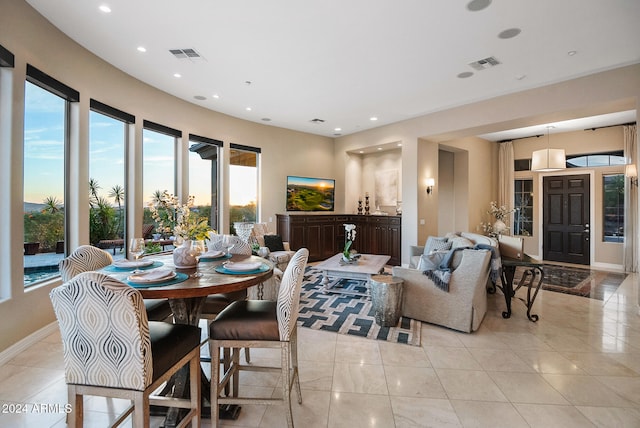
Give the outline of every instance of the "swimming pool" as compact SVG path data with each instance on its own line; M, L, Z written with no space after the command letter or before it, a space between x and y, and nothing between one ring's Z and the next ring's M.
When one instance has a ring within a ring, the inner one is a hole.
M29 269L25 269L24 276L24 286L27 287L35 284L39 282L43 281L59 276L59 271L57 267L46 267L48 268Z

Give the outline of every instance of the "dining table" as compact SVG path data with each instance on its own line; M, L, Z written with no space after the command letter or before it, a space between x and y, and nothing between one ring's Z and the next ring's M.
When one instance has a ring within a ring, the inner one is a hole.
M102 272L122 281L137 289L145 299L167 299L172 309L174 323L198 326L204 302L208 295L238 291L263 283L272 276L274 265L271 261L254 255L225 254L211 258L201 257L196 267L186 268L176 267L172 253L156 253L142 259L144 266L138 268L135 262L126 266L115 264L103 268ZM189 394L188 381L188 365L178 372L165 387L163 393L178 397L184 397ZM152 269L166 269L176 274L169 279L139 283L133 281L134 275ZM171 408L166 413L164 428L175 427L179 422L179 409ZM209 399L210 383L202 370L201 379L202 383L201 388L203 401ZM260 267L252 271L235 270L231 268L232 264L260 265ZM210 408L202 406L202 417L210 416Z

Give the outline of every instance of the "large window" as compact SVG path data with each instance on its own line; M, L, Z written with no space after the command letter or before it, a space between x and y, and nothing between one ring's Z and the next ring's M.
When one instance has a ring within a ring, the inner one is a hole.
M624 238L624 188L625 178L624 174L603 175L603 242L623 242Z
M89 174L90 178L88 187L90 210L90 243L107 249L122 250L125 237L126 206L125 201L125 150L127 138L127 122L133 122L132 117L91 99L91 109L89 123L90 137ZM123 255L122 251L116 255Z
M25 89L24 141L24 183L23 192L24 214L24 285L28 286L49 278L58 274L57 266L60 259L64 257L66 229L65 212L66 193L65 189L67 140L69 126L68 103L80 99L77 92L28 65Z
M195 197L194 203L199 215L209 219L209 223L214 230L219 230L218 218L219 172L219 149L222 145L221 141L206 138L194 135L189 135L189 194Z
M175 154L176 148L176 138L181 135L179 131L146 121L145 120L143 134L143 181L142 185L143 193L143 199L145 208L149 202L157 201L164 191L166 191L171 194L176 194ZM155 224L148 209L144 208L144 224Z
M253 222L257 221L258 215L257 200L258 202L258 165L260 149L232 144L230 152L229 187L230 201L230 231L235 234L234 222Z
M514 235L520 235L531 236L533 233L533 180L529 179L522 179L514 181L514 204L515 208L514 215L514 224L513 231Z

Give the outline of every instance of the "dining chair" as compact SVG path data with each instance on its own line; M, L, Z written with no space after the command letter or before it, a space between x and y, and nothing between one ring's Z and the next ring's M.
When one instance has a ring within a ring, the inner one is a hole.
M209 344L212 357L211 372L211 418L217 427L219 423L219 404L268 404L283 403L287 405L286 417L288 427L293 427L293 418L291 404L291 389L295 386L298 398L298 404L302 402L299 379L297 353L297 322L301 285L309 252L305 247L295 253L284 273L277 301L255 300L236 301L224 309L209 326ZM256 371L279 371L282 384L282 398L264 397L239 397L239 374L241 370ZM279 348L281 352L281 367L240 364L239 355L239 348ZM232 348L231 365L221 376L220 369L220 348ZM232 379L232 395L226 397L221 395Z
M99 272L84 272L51 291L50 296L59 325L63 344L65 375L71 412L68 417L69 426L83 426L83 395L89 395L132 400L132 405L119 416L114 425L121 423L131 414L134 427L148 427L150 422L149 405L189 409L183 420L185 424L190 421L193 426L200 426L200 329L194 326L153 321L148 321L140 292L124 283ZM189 398L158 397L152 394L180 369L189 366Z
M113 257L106 251L91 245L81 245L74 250L69 256L61 260L58 265L60 273L63 283L69 281L82 272L93 271L101 269L113 263ZM167 319L172 316L172 311L167 299L145 299L144 303L147 313L148 320L158 321L162 321Z

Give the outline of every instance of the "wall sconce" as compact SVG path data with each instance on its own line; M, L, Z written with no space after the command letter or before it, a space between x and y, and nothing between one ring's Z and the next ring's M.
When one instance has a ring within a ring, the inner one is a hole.
M427 178L426 181L426 190L427 194L431 194L433 192L433 188L435 184L435 179L433 178Z
M639 186L638 185L638 176L637 169L635 164L627 164L625 167L625 176L629 178L630 180L631 185Z

